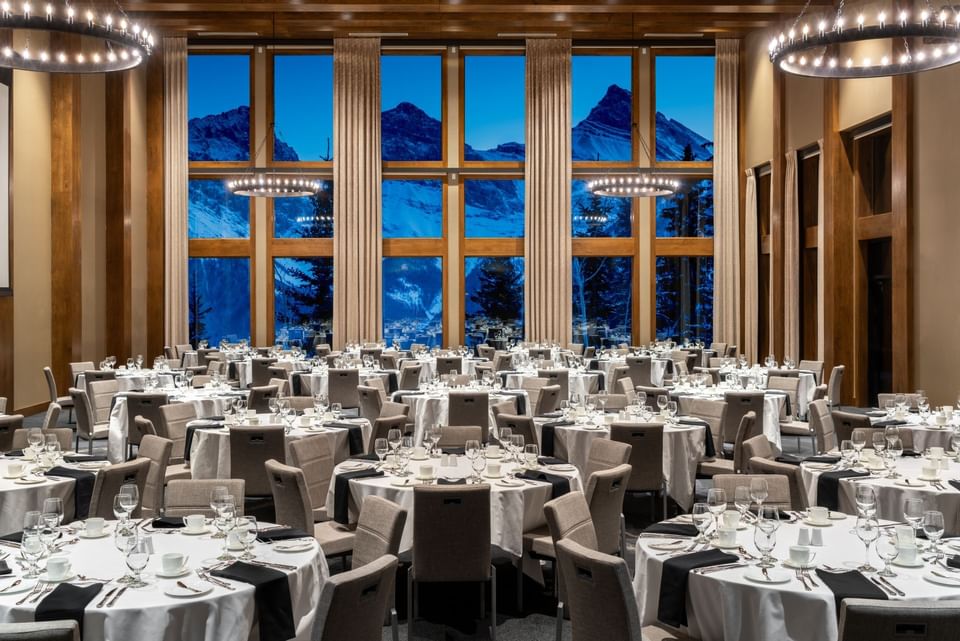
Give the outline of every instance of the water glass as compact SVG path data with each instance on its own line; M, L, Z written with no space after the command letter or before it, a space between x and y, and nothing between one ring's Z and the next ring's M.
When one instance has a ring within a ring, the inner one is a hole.
M724 490L720 488L710 488L707 494L707 501L708 509L714 518L715 524L715 531L719 531L719 521L720 517L726 509L727 505L727 498Z
M236 518L236 524L235 528L238 532L239 536L238 538L244 549L239 558L245 560L251 560L256 557L250 550L259 535L258 525L255 517L251 516L245 516Z
M380 461L379 465L383 467L385 458L389 451L389 444L387 438L376 438L374 445L374 451Z
M27 561L28 565L27 571L24 575L25 578L38 578L40 574L38 566L38 562L42 557L46 551L46 547L38 534L25 532L21 540L20 551L21 556Z
M128 586L132 588L142 588L148 585L142 578L142 571L148 564L152 550L152 544L148 537L137 535L135 529L132 538L132 544L128 547L125 558L127 567L134 573Z
M127 512L131 516L139 504L140 498L138 487L132 483L127 483L121 486L119 494L120 498L120 504Z
M705 533L709 527L711 521L713 517L706 503L695 503L692 508L691 515L693 523L697 529L698 535L695 541L698 543L708 543L709 540Z
M938 561L944 556L939 547L939 541L944 533L945 526L943 513L939 511L926 511L923 515L923 519L922 523L923 531L929 541L931 541L931 546L935 556L933 560Z
M758 507L758 515L763 502L768 496L768 488L767 481L762 478L751 479L750 488L750 496L753 501L757 503Z
M877 554L883 562L883 566L878 576L889 578L897 576L890 567L891 562L897 557L898 553L897 544L898 546L898 537L893 532L885 536L882 536L877 540L876 549Z
M879 525L876 519L867 517L859 517L856 524L856 533L865 546L865 563L856 569L864 573L874 572L875 568L870 563L869 553L871 544L879 537Z

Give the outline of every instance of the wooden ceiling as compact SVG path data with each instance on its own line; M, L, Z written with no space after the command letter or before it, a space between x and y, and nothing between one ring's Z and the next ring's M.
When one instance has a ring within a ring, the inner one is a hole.
M319 0L186 0L179 2L159 2L151 0L127 0L122 8L143 17L157 32L195 36L198 41L221 39L286 39L303 40L326 39L364 33L389 33L408 34L401 37L384 36L384 40L462 42L481 40L501 41L510 37L497 34L553 34L582 41L687 40L689 34L704 34L688 38L692 43L711 40L717 35L738 35L783 22L801 13L805 0L747 0L715 2L696 0L629 2L621 0L601 0L520 2L516 0L362 0L350 2L326 2ZM811 5L830 6L829 0L812 0Z

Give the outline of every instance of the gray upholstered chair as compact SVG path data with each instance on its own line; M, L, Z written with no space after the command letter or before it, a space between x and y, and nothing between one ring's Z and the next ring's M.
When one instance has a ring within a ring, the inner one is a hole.
M184 454L187 423L198 418L193 403L172 403L160 407L161 421L154 425L157 435L173 441L170 464L182 464L184 460Z
M873 599L846 598L842 601L839 616L839 641L901 641L908 639L919 641L952 641L957 638L960 621L960 600L937 600L885 601Z
M581 343L568 343L566 349L574 354L581 357L584 353L584 345Z
M413 626L416 615L416 584L422 583L471 582L491 582L490 639L495 641L497 600L496 593L496 568L491 562L490 525L490 487L486 485L452 486L415 486L412 563L408 571L408 584L407 589L408 639L414 639Z
M385 555L398 555L402 536L407 517L407 511L395 503L383 498L371 495L364 498L362 503L355 533L351 565L354 569L368 564Z
M46 410L42 424L42 429L52 429L57 426L61 412L61 407L59 403L51 402Z
M188 344L179 344L175 345L176 353L178 358L182 360L187 353L195 350L191 344L187 343Z
M113 506L114 497L118 494L122 486L129 483L136 484L140 497L144 495L147 479L152 461L143 458L112 465L101 470L97 473L90 501L89 517L100 517L110 520L114 519ZM138 505L131 516L136 519L140 517L142 505Z
M701 477L712 477L717 474L734 473L741 473L747 462L744 458L742 445L747 435L753 432L757 417L753 412L749 412L741 418L730 459L728 458L717 458L710 460L702 460L697 467L697 475Z
M820 384L815 387L811 401L821 400L826 399L828 389L826 384ZM808 412L809 414L809 407Z
M247 408L258 413L269 413L269 400L278 398L280 393L279 387L274 385L266 385L262 386L252 386L247 400Z
M853 430L860 428L870 428L872 424L869 417L865 415L857 413L843 411L834 409L831 413L833 423L836 435L837 441L842 443L842 441L851 439Z
M508 352L495 352L493 359L493 365L495 372L510 371L513 367L513 355Z
M250 387L257 387L267 385L271 377L270 368L277 360L274 358L256 357L251 359L251 372Z
M239 514L243 515L243 502L237 499L245 494L245 482L241 479L176 479L168 482L164 492L164 515L171 517L181 517L193 514L202 514L210 519L215 515L210 505L210 497L214 488L223 487L227 489L227 494L235 497Z
M764 417L764 391L757 391L736 390L724 392L724 399L727 404L727 408L722 425L722 443L727 444L734 443L743 416L752 411L758 417ZM762 420L753 426L755 431L747 434L746 439L762 433Z
M153 435L148 434L143 437L138 452L138 459L145 459L150 461L150 465L143 494L141 498L142 512L144 517L155 517L160 515L164 504L163 493L166 481L166 472L172 449L172 441Z
M749 487L754 478L764 479L767 483L768 495L763 504L786 510L794 509L792 503L790 483L786 475L778 474L720 474L713 477L713 487L725 490L724 491L730 501L734 497L736 488L740 486Z
M343 409L359 408L360 404L359 397L357 389L360 383L359 376L359 370L355 369L328 369L328 397L330 403L340 403Z
M269 460L285 461L285 429L281 426L235 426L230 429L230 450L231 477L244 479L245 483L246 497L264 497L272 494L271 486L263 471L265 463Z
M547 386L556 385L560 388L559 392L561 401L569 399L569 371L566 369L550 369L548 370L538 370L538 378L542 378L548 381Z
M541 416L556 412L560 405L561 398L559 385L546 385L539 390L539 395L533 411L533 416Z
M491 406L491 412L495 420L502 414L516 415L517 411L517 405L516 398L514 397Z
M69 395L63 396L59 396L55 377L50 367L44 367L43 371L48 388L51 403L56 403L62 408L67 408L70 412L67 422L72 422L73 401Z
M651 371L651 357L647 356L628 356L626 359L626 365L628 369L627 375L635 386L652 386Z
M629 378L629 369L626 365L613 367L606 376L605 387L608 391L615 392L619 391L618 381L622 378ZM631 388L635 387L631 378Z
M809 417L809 423L815 436L817 453L822 453L837 450L839 445L835 429L831 410L826 399L818 399L810 403L808 411Z
M627 488L627 492L637 492L650 493L654 515L657 495L661 494L663 515L666 519L667 496L663 471L663 426L659 424L627 423L614 423L610 427L610 440L631 445L629 463L633 469Z
M322 628L313 635L321 641L381 641L383 632L383 613L389 610L393 641L399 641L396 613L390 605L392 598L398 563L395 555L383 555L362 566L327 578L324 583L320 595L316 619Z
M695 398L681 397L678 403L678 408L681 415L697 417L708 423L710 427L716 451L721 459L724 455L723 440L723 433L727 412L727 405L726 401L704 398Z
M97 424L108 424L114 398L119 390L118 382L114 378L94 381L88 380L86 384L90 408Z
M669 396L669 391L662 387L639 385L635 385L636 392L645 394L649 404L655 404L657 397L661 395L665 395Z
M72 387L69 392L74 404L77 428L75 435L75 449L79 451L79 438L84 438L88 445L88 453L92 453L93 440L107 438L109 434L109 427L106 421L100 423L95 420L93 410L89 402L86 390Z
M73 431L69 428L53 428L51 429L42 429L38 430L45 437L51 434L56 437L62 452L70 451L73 441ZM16 450L22 450L28 446L28 439L29 433L38 428L21 428L14 431L11 449Z
M15 448L12 447L15 432L21 429L24 417L20 414L14 415L4 415L0 416L0 452L6 452Z
M486 440L489 423L489 394L485 392L453 391L449 393L448 420L447 424L451 426L462 425L480 425L483 429L483 440Z
M605 394L593 394L587 395L587 402L594 403L598 409L602 401L605 410L621 410L628 406L628 397L623 393L609 393ZM617 382L618 387L622 382L630 380L622 376Z
M0 641L81 641L79 622L72 620L60 620L41 622L5 623L0 624Z
M597 549L597 537L588 503L582 492L570 492L543 504L546 524L523 533L524 551L542 559L556 559L555 546L556 542L565 538L570 538L592 549Z
M595 472L628 463L630 459L632 448L631 444L605 439L597 438L592 439L585 468L582 472L584 479L588 479Z
M399 390L418 390L422 371L422 364L417 362L405 362L401 364L398 385Z
M407 404L383 400L384 394L380 388L369 385L359 385L357 389L359 402L360 416L373 423L378 417L395 416L408 416L410 408Z
M94 370L96 365L91 361L84 361L82 362L73 362L69 363L71 371L71 386L76 387L80 375L87 371Z
M759 435L746 440L742 444L742 456L744 468L743 473L753 473L750 462L754 458L759 458L769 460L774 460L774 453L771 447L770 442L765 435Z
M597 538L598 550L611 554L625 554L625 525L622 513L623 499L631 478L632 468L629 464L623 464L612 468L595 471L587 479L585 495L590 511Z
M879 393L877 396L877 406L880 408L885 408L887 402L895 402L896 396L903 396L907 405L911 409L917 409L921 394L915 393Z
M325 521L329 518L326 513L325 504L335 464L329 441L324 435L317 435L305 438L292 440L289 444L289 464L301 470L304 476L313 511L313 522Z
M400 429L402 434L407 428L407 417L404 415L381 417L374 420L373 423L371 436L368 443L367 449L367 453L374 453L375 444L376 438L386 438L390 429Z
M814 376L816 385L820 385L822 383L824 363L823 361L815 360L800 360L797 369L802 370L806 370L812 372Z
M509 428L513 435L519 435L523 436L525 445L530 444L537 444L534 426L534 419L530 417L511 414L499 414L496 418L499 439L499 430L503 428Z
M442 448L445 447L464 447L467 440L476 440L483 443L484 429L480 426L444 426L441 431L441 435L437 445Z
M810 504L804 483L800 466L771 459L755 458L746 462L753 474L770 475L781 475L788 479L789 487L791 508L795 510L805 510Z
M134 419L139 416L150 420L155 427L162 419L160 408L168 403L168 395L164 393L142 392L131 392L126 394L127 414L131 424L127 439L128 445L128 458L132 451L131 445L139 446L143 434L137 428L137 424Z
M828 396L830 407L836 407L840 406L842 398L842 383L845 370L845 365L835 365L832 369L829 379L828 388Z
M440 375L453 373L464 374L463 363L462 357L438 357L436 360L436 373Z

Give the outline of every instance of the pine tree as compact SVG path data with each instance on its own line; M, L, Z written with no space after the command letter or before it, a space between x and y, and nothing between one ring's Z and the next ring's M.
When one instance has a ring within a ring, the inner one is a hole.
M693 150L691 145L688 141L685 145L683 152L683 156L681 160L686 162L689 161L693 161L697 159L694 156Z
M211 338L206 335L206 316L213 310L210 306L205 304L202 297L201 297L196 277L190 277L189 282L189 317L188 321L189 329L189 339L191 343L195 345L201 340Z
M504 325L511 324L518 318L523 307L523 273L516 261L509 257L491 257L483 259L479 266L479 286L475 291L470 293L470 300L481 308L481 313L489 319L493 319Z

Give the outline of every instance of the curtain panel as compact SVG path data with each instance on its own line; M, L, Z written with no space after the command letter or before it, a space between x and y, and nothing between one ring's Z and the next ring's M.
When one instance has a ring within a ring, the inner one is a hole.
M333 168L334 190L334 274L333 339L336 350L349 342L377 339L381 335L382 301L381 272L382 267L381 192L381 119L380 39L376 38L334 39L334 153Z
M531 39L526 42L526 149L525 176L526 220L524 244L525 250L525 309L526 339L533 341L557 341L563 346L572 339L572 326L571 157L571 41L567 39Z
M716 44L715 72L714 159L713 171L714 185L714 269L713 340L737 345L741 333L740 250L738 127L739 58L740 42L735 39L717 39Z
M783 358L790 357L799 362L800 358L800 233L798 177L798 159L796 151L792 150L786 153L785 166L784 227L784 349Z
M164 324L165 344L172 345L187 343L189 338L188 263L189 257L188 224L188 136L187 113L187 39L183 37L165 37L162 41L164 81L164 199L165 235L164 258L165 263Z
M745 277L744 290L744 343L742 351L750 363L758 362L760 356L758 347L759 329L759 323L758 244L759 240L757 226L758 208L756 176L753 168L746 170L745 201L745 232L744 273Z

